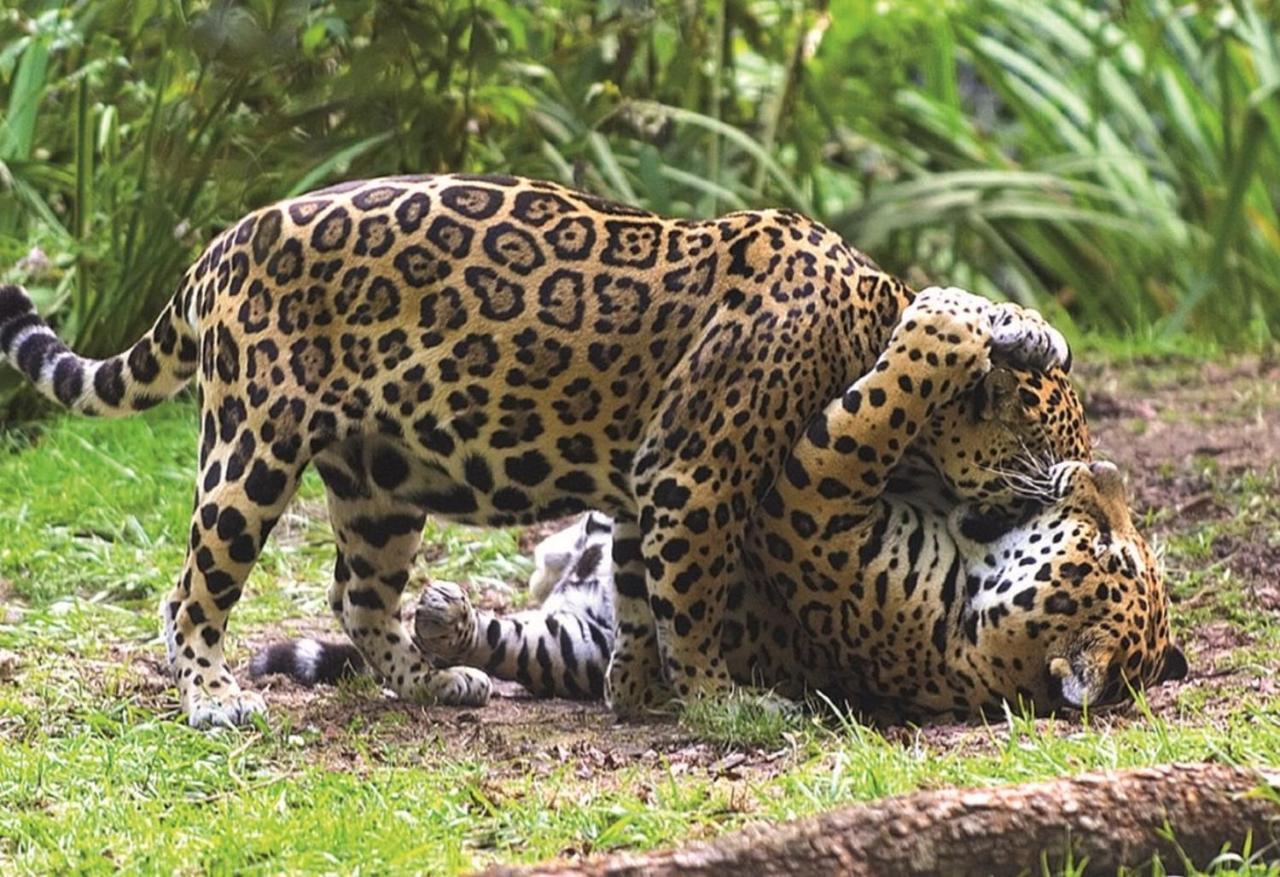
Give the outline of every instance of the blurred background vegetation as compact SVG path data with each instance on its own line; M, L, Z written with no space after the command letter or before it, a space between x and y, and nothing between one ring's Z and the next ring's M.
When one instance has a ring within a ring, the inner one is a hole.
M91 355L115 352L145 329L209 234L255 206L342 178L404 172L500 170L559 180L666 213L696 216L745 207L788 205L814 215L912 283L945 282L1037 305L1078 335L1174 346L1266 347L1280 335L1280 0L1187 3L1168 0L828 0L248 0L241 2L6 0L0 11L0 280L25 283L65 336Z

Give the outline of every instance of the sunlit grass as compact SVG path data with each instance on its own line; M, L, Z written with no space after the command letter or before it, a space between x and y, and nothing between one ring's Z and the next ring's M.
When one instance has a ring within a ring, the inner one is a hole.
M150 600L165 592L177 578L183 560L194 484L197 426L193 407L173 403L121 422L67 417L49 421L31 432L0 434L0 577L12 580L16 596L40 604L71 595L115 602ZM307 514L300 514L297 502L270 539L249 582L247 607L264 598L283 602L277 610L297 600L313 609L323 608L323 594L331 574L333 549L318 478L309 470L298 493ZM517 554L514 530L475 530L431 521L425 536L428 575L488 582L521 582L531 569L529 561Z
M694 700L685 705L680 716L680 723L699 738L729 749L753 748L772 749L787 745L799 734L806 729L812 720L786 702L762 693L750 691L739 691L727 698L710 700Z

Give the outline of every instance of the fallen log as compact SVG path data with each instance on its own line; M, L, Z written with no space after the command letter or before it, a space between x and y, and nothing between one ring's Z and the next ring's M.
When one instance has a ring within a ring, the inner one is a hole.
M649 854L625 854L573 862L556 862L525 868L497 868L487 873L497 876L571 875L621 877L632 875L729 875L747 877L787 874L906 875L1003 875L1057 870L1068 857L1078 865L1087 857L1089 873L1113 873L1121 867L1140 868L1158 855L1166 866L1180 870L1186 861L1203 868L1229 844L1237 853L1249 837L1254 851L1280 860L1275 838L1280 825L1278 798L1256 792L1280 784L1280 769L1245 769L1216 764L1178 764L1099 773L1043 782L978 790L939 790L897 796L783 824L755 824L716 840Z

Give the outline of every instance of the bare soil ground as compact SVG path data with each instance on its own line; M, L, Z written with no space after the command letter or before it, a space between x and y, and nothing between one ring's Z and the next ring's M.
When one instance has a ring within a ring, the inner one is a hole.
M1252 652L1259 623L1280 622L1280 382L1280 363L1248 358L1226 364L1166 361L1115 366L1079 366L1077 375L1100 456L1116 461L1129 478L1132 509L1149 537L1162 544L1175 606L1175 632L1193 664L1189 680L1148 693L1154 713L1169 713L1189 697L1211 715L1243 696L1276 693L1280 660ZM599 782L622 767L652 767L663 772L704 771L719 777L761 779L786 768L787 748L729 752L703 741L671 718L618 724L601 704L531 699L518 685L499 684L491 705L479 710L432 708L394 701L369 685L310 690L278 677L263 681L275 717L312 734L314 757L349 771L412 747L425 761L486 754L493 778L562 768L567 763L580 778ZM921 729L888 729L890 739L956 751L989 749L1001 744L990 728L967 725L939 725ZM153 651L123 656L136 670L134 694L162 711L172 695ZM281 637L336 635L327 619L312 619L240 633L239 641L251 650ZM1129 708L1095 718L1099 724L1134 722L1137 714ZM520 540L526 553L551 529L543 525ZM510 595L497 592L477 595L481 603L502 608ZM376 727L376 747L360 739Z
M1189 680L1178 686L1167 686L1150 694L1152 709L1163 710L1195 690L1197 702L1209 713L1250 692L1270 694L1278 689L1275 660L1258 661L1245 653L1260 628L1274 627L1280 618L1280 362L1250 358L1227 363L1140 363L1123 368L1083 367L1080 376L1092 433L1101 454L1117 463L1127 475L1132 508L1147 535L1165 548L1164 560L1178 620L1185 622L1175 630L1193 665Z

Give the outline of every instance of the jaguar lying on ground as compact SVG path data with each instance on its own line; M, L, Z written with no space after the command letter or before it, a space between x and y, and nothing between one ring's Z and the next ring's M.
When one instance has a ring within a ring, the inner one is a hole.
M172 668L189 721L196 726L242 723L263 706L257 694L241 691L223 660L227 619L254 561L310 462L325 480L338 553L329 603L374 671L401 696L457 704L483 702L489 678L470 668L437 669L413 648L397 609L427 513L477 525L527 523L594 508L613 516L617 624L606 689L621 713L728 689L731 677L723 646L730 585L740 577L748 522L804 430L857 469L833 495L853 509L826 523L833 534L859 524L859 498L873 496L907 440L956 389L980 376L992 354L1037 367L1066 359L1065 343L1032 312L944 294L919 305L919 319L901 321L913 293L819 224L783 209L739 213L708 221L668 220L549 183L502 177L439 176L352 181L253 212L217 237L185 275L151 331L127 352L101 362L80 358L59 342L20 287L0 287L0 351L50 398L85 414L119 415L149 407L198 375L201 393L199 470L186 562L163 613ZM807 452L800 452L783 481L802 480Z
M824 533L834 519L855 512L856 502L836 498L829 503L813 488L823 471L846 481L857 473L848 463L801 440L808 486L787 475L752 519L748 558L755 558L739 596L731 596L725 634L729 666L736 679L779 689L794 697L816 689L881 719L967 717L1000 711L1006 701L1043 711L1120 701L1133 689L1186 674L1183 654L1168 642L1164 591L1157 564L1129 519L1119 475L1109 463L1087 463L1090 451L1082 410L1064 374L997 371L938 412L925 442L917 439L865 519L852 529ZM415 614L416 641L441 663L471 665L545 696L599 698L611 645L611 527L608 518L593 512L538 545L532 590L541 607L503 618L475 610L457 584L437 581L425 588ZM254 657L254 673L284 672L304 682L331 681L361 666L348 645L307 641L275 644ZM1030 474L1005 472L1019 496L974 501L973 459L1000 445L999 432L1039 449Z

